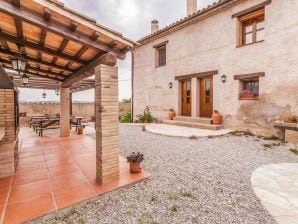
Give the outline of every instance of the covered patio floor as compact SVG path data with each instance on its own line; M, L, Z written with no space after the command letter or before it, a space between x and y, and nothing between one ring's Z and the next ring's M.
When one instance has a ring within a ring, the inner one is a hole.
M124 158L120 157L120 179L104 185L99 185L96 181L96 141L85 135L80 135L72 134L68 137L63 138L58 136L60 134L51 134L47 137L35 137L31 133L31 129L22 129L20 139L21 145L18 166L15 175L11 177L0 179L0 206L1 218L0 223L7 224L20 223L26 221L31 220L58 210L96 197L100 195L149 177L149 173L145 171L139 174L130 174L128 165Z

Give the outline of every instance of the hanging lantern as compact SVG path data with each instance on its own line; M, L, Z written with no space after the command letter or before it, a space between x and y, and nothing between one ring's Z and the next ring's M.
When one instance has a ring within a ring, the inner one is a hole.
M29 84L29 76L25 74L23 74L21 78L22 80L22 84L25 86Z
M61 90L57 89L56 88L55 93L58 97L60 95L60 91Z
M42 98L44 98L45 99L47 95L45 91L45 88L44 91L42 94Z
M14 70L21 71L21 70L24 71L26 69L27 61L24 60L20 58L13 58L12 61L12 65Z

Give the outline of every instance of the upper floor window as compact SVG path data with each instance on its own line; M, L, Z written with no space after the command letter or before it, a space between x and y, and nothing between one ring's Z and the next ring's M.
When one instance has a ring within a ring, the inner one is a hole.
M265 18L264 9L262 9L248 14L239 18L239 27L238 46L242 46L256 43L260 42L264 40L265 24Z
M158 44L153 46L153 47L155 50L155 66L157 67L164 66L166 65L167 57L167 45L168 41L164 41L164 42Z
M157 51L157 67L161 66L165 66L166 64L166 45L163 46L156 49Z

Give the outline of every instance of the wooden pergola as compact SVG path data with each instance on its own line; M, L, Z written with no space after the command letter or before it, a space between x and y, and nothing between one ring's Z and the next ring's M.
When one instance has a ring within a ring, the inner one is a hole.
M26 87L31 88L61 89L61 127L60 134L62 138L70 135L69 121L70 93L89 89L95 87L96 93L97 143L97 179L99 183L106 183L119 177L119 161L118 110L118 80L117 59L125 59L125 54L137 44L121 35L122 34L100 25L94 20L70 9L57 0L1 0L0 5L0 63L5 69L12 70L12 59L17 57L27 61L27 69L19 71L30 76L29 83ZM23 87L19 76L14 74L13 80L17 87ZM95 74L95 80L85 79Z

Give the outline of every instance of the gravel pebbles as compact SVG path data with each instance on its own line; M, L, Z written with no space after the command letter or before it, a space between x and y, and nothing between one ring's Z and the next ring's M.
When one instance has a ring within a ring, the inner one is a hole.
M139 151L144 153L145 159L142 166L152 174L149 179L123 189L106 194L86 203L61 212L53 216L37 220L33 223L61 224L65 223L92 224L158 224L186 224L190 223L201 224L233 224L267 224L276 223L270 215L261 204L255 195L250 182L252 172L259 167L266 164L290 162L297 163L298 157L289 151L292 145L270 140L266 140L251 136L239 136L229 135L213 138L201 138L194 140L183 138L161 136L142 131L141 127L127 126L120 126L121 138L121 155L126 156L133 151Z

